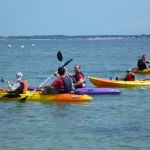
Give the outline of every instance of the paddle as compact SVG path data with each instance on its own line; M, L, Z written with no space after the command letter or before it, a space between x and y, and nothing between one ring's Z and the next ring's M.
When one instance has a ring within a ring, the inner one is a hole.
M58 60L62 62L62 64L63 66L64 64L62 60L63 60L63 58L62 53L59 51L57 54L57 56ZM72 85L72 88L74 92L74 94L84 95L84 93L79 91L75 91L74 87ZM69 78L68 72L67 75Z
M64 64L62 60L63 60L63 58L62 53L59 51L57 54L57 56L58 60L62 62L62 64L63 66ZM69 77L68 73L66 72L68 77ZM73 85L72 88L74 89Z
M63 63L62 61L63 59L62 53L59 51L57 54L57 56L58 60L62 62Z
M3 84L5 82L4 79L0 78L0 80Z
M62 62L62 64L63 66L64 64L62 60L63 60L63 58L62 53L59 51L57 54L57 56L58 60ZM67 76L70 76L68 74L67 72Z
M25 97L20 100L22 102L26 100L28 96L32 95L36 90L37 89L34 90ZM67 61L62 67L64 67L70 63L73 59L71 59ZM38 86L41 86L51 78L55 75L52 75L40 85Z
M7 94L4 96L3 97L13 98L20 97L22 97L18 94L14 93L10 93L8 94ZM0 78L0 80L2 83L7 82L2 78ZM0 87L0 91L5 91L6 92L7 91L8 93L7 89L3 89L5 88L1 89Z
M2 78L0 78L1 83L5 83L6 81ZM5 89L4 88L0 88L0 91L4 91Z

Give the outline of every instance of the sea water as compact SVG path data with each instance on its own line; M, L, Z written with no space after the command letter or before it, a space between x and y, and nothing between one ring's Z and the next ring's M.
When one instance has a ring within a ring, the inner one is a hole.
M106 95L92 96L93 100L91 102L81 103L42 103L32 102L22 103L16 102L0 101L0 150L14 150L18 149L22 150L26 149L53 150L92 150L106 149L109 150L150 150L150 87L137 87L135 88L118 88L123 92L119 95ZM11 82L15 82L15 76L17 72L21 72L24 74L24 78L28 80L30 86L34 85L35 86L39 85L55 72L63 64L57 58L57 52L61 51L64 63L73 57L73 61L66 66L69 72L73 73L74 64L81 64L81 71L85 74L87 87L94 87L94 85L88 81L88 76L116 79L116 77L121 77L125 75L127 68L136 67L138 58L145 54L150 61L150 39L129 39L114 39L92 40L82 39L40 40L0 40L0 77ZM141 79L145 78L150 74L144 75L137 74L135 79ZM5 83L0 83L0 87L8 88ZM50 84L56 77L52 77L46 84Z

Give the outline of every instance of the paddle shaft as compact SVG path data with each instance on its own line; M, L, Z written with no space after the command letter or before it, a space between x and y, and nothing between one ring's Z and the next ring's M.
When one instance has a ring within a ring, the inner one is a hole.
M69 78L69 75L66 70L67 77L68 76ZM62 65L64 65L63 61L61 61L62 63Z
M21 101L25 101L27 97L34 93L36 90L36 89L30 93L25 97L20 100ZM51 78L55 75L54 74L52 75L39 86L41 86ZM71 59L67 61L62 67L64 67L74 59Z
M54 76L54 74L52 75L47 79L40 85L38 86L41 86ZM29 96L33 94L31 93L33 93L38 89L36 89L29 94L27 95Z

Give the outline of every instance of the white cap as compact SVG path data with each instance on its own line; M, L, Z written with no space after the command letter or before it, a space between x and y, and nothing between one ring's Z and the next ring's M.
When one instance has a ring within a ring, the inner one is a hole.
M19 71L16 75L16 80L19 81L23 79L23 74L20 72Z

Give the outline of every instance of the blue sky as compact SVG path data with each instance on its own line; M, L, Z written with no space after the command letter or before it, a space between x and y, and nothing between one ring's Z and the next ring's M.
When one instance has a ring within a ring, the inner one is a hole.
M95 35L131 35L150 34L150 0L0 0L0 36L11 36L42 35Z

